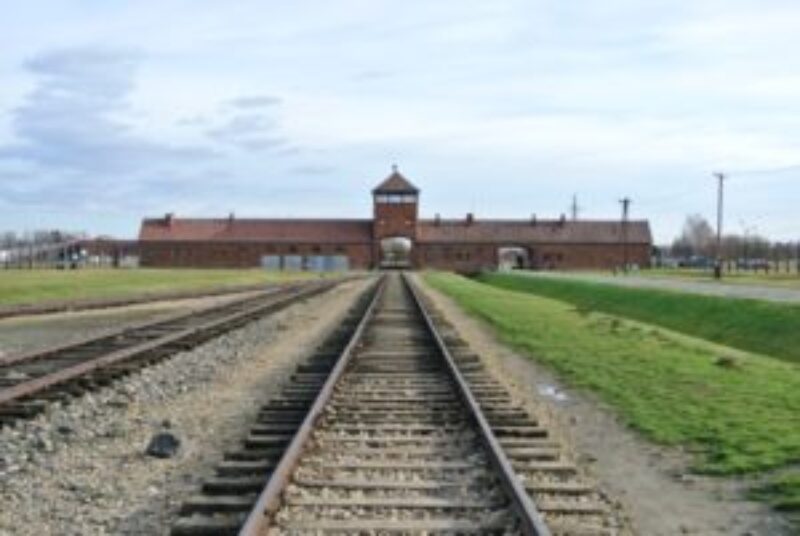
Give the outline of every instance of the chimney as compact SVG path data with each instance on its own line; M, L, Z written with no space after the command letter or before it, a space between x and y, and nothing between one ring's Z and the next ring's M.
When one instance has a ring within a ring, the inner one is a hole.
M231 224L233 223L235 219L235 215L233 211L232 210L229 214L228 219L228 223Z
M466 218L466 224L471 226L474 221L474 217L473 213L469 212L471 213L467 213Z
M441 219L440 214L436 213L435 215L434 222L435 226L440 226L441 222Z
M566 215L562 213L560 216L559 220L559 224L562 226L565 225L566 219Z
M164 219L165 224L169 227L171 227L174 219L174 213L170 212L165 214Z
M532 226L536 226L537 222L537 217L535 213L531 214L530 222Z

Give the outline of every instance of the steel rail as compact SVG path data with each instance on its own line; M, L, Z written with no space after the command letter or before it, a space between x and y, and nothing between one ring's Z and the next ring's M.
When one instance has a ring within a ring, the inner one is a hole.
M136 331L152 328L172 322L178 321L226 307L247 303L268 297L292 292L302 287L302 284L292 284L265 290L244 298L220 304L201 307L169 314L155 319L147 319L132 323L125 326L100 333L83 337L67 342L57 344L49 347L20 354L0 359L0 369L5 367L25 362L30 362L51 357L58 353L85 345L122 336L131 335Z
M48 388L85 375L90 372L131 359L155 349L173 344L196 335L212 331L216 328L256 315L275 310L298 299L315 295L332 287L332 283L311 286L308 290L301 286L299 292L283 296L279 300L259 304L244 310L169 334L97 357L91 358L85 361L37 378L0 390L0 406L33 395ZM204 309L200 313L209 311Z
M67 312L90 311L101 309L114 308L168 301L197 299L257 292L263 291L267 285L281 285L281 283L269 283L257 285L252 284L238 286L220 287L211 289L176 292L146 292L125 297L86 299L67 301L50 301L43 303L25 303L0 307L0 320L28 316L42 316Z
M409 279L407 275L403 273L402 279L412 296L415 303L436 343L439 350L444 358L450 372L455 380L460 394L468 409L478 425L481 437L490 455L490 459L501 476L501 483L513 502L522 523L524 533L531 536L550 536L551 533L538 509L526 491L524 486L516 475L513 468L483 413L469 386L460 371L431 318L413 283Z
M373 317L379 301L383 294L387 280L383 275L378 283L374 296L345 348L341 354L297 432L290 442L247 518L239 533L240 536L260 536L268 527L268 523L280 506L282 494L288 484L292 474L310 438L317 421L322 415L327 404L333 395L334 389L353 357L368 324Z

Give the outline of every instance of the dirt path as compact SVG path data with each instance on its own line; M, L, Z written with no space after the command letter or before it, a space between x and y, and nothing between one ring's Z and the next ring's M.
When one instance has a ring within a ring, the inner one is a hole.
M543 367L498 342L490 328L481 322L465 314L452 300L424 284L423 278L418 278L428 295L474 350L499 372L498 376L546 422L556 427L575 453L579 462L598 482L602 490L619 503L628 516L636 533L646 536L670 536L683 534L717 536L746 536L765 535L786 536L794 534L787 521L761 504L742 499L745 482L732 479L717 479L687 474L688 455L678 449L670 449L654 445L644 440L617 420L613 412L589 394L575 391L563 385Z
M796 289L762 285L720 283L709 280L704 282L665 277L648 277L632 275L609 276L598 274L564 273L554 272L525 272L529 277L543 277L573 279L590 282L611 284L625 287L650 288L732 298L754 299L779 302L800 303L800 290Z

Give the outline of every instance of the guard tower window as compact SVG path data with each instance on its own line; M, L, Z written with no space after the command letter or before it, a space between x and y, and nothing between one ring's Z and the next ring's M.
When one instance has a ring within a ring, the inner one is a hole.
M378 194L374 196L377 203L392 204L417 203L417 196L414 194Z

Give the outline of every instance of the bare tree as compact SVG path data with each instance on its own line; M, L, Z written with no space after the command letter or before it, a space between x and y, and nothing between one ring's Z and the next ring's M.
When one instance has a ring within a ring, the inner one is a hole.
M713 254L715 235L713 229L707 220L699 214L695 214L687 217L683 227L681 235L674 241L671 249L673 255L683 257L693 255L699 255L710 256Z

